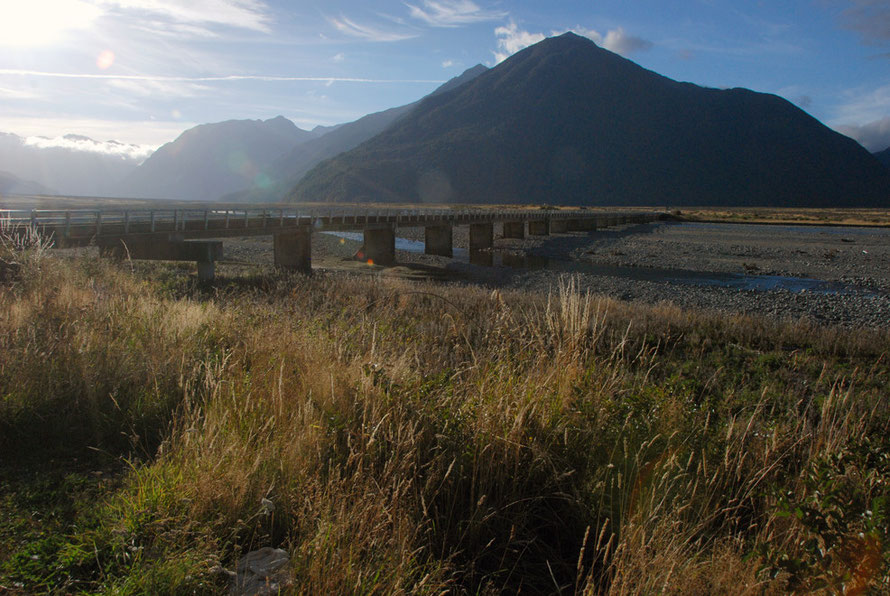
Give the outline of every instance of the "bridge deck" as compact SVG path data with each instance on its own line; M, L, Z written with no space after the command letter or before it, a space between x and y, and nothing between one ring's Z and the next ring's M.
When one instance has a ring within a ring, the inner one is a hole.
M265 208L227 208L220 209L112 209L88 210L0 210L0 221L13 225L32 226L47 236L52 235L58 246L82 245L98 239L143 235L176 235L183 238L218 238L276 234L304 226L320 231L329 230L338 231L361 230L377 225L400 227L419 227L441 225L466 225L476 223L515 222L590 219L629 215L617 212L606 213L586 210L413 209L373 209L351 208L307 209L298 207L273 209ZM634 215L655 216L634 211Z

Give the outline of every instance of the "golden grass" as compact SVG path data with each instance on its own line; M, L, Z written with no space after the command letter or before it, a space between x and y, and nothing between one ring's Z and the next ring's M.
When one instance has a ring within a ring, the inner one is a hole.
M0 430L5 454L27 446L93 447L126 456L133 467L122 487L107 495L96 521L72 537L61 565L92 591L222 590L211 570L219 564L231 568L241 552L268 545L290 552L296 593L579 593L650 594L768 593L816 585L814 577L828 574L837 586L861 582L878 591L889 587L886 563L863 579L842 562L806 567L796 575L769 565L772 555L803 558L813 529L782 514L780 495L803 499L808 493L800 474L868 437L888 445L888 334L691 313L671 306L635 306L579 292L571 277L543 295L362 276L260 276L202 289L162 265L143 269L145 280L121 266L94 260L64 261L44 256L13 282L0 286ZM870 532L867 522L851 512L848 533Z

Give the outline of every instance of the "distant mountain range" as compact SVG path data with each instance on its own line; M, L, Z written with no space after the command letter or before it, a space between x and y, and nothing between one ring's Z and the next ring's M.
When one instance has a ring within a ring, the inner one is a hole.
M795 206L886 205L890 202L890 173L858 143L831 130L782 98L745 89L716 90L677 82L647 70L572 33L540 41L462 86L426 99L378 135L353 149L322 163L305 175L289 197L296 201L363 201L574 204L579 205L772 205Z
M351 149L382 132L417 106L420 101L371 114L352 122L338 126L336 129L319 137L300 144L270 164L263 172L259 182L247 191L230 195L224 198L231 201L273 202L283 200L304 175L312 168L324 160ZM432 92L428 97L432 97L456 88L472 80L489 69L479 64L450 80Z
M302 130L282 115L268 120L232 120L218 123L199 125L184 132L175 140L162 146L124 180L119 188L121 195L137 198L160 198L186 200L214 200L225 194L257 186L261 188L268 185L264 169L272 162L322 133Z
M4 172L0 192L24 194L56 194L86 196L112 196L117 195L119 182L137 167L142 158L139 154L141 148L112 141L101 142L79 135L68 135L55 139L36 137L25 138L14 134L0 133L0 171Z

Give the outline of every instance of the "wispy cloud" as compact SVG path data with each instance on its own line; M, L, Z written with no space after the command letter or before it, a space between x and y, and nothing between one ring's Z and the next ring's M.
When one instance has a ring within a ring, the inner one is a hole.
M358 23L342 15L338 18L329 17L328 20L337 30L346 35L371 41L378 42L395 42L418 37L418 32L403 32L387 30L370 25Z
M271 32L272 19L266 4L258 0L191 0L187 2L180 0L97 0L96 4L111 12L128 12L155 15L180 24L222 26L252 30L264 33ZM197 33L207 30L191 29Z
M336 82L386 84L416 84L444 83L438 79L381 79L350 77L313 77L262 75L232 75L197 77L172 76L130 75L79 73L67 73L11 69L0 69L0 76L17 76L74 79L161 82L196 82L258 81L271 82Z
M455 27L470 24L502 19L509 14L503 11L496 11L484 10L470 0L423 0L423 7L406 3L412 18L422 21L433 27Z
M840 15L841 23L847 28L857 32L868 42L885 42L890 41L890 3L886 0L849 0L849 6Z
M551 31L550 36L556 36L570 31L590 39L602 47L618 54L625 55L650 49L653 44L648 40L627 34L622 27L610 30L604 35L595 30L581 27L576 27L570 30L560 31ZM546 38L548 35L520 30L512 20L508 25L495 28L498 49L493 53L497 62L501 62L513 54Z

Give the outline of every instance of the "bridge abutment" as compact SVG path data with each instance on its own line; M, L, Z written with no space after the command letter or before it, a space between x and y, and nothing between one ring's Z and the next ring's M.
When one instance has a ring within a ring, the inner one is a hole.
M453 232L452 225L448 224L429 226L425 227L425 243L424 252L427 254L447 257L451 258L453 255Z
M307 274L311 273L311 229L307 226L290 231L273 235L273 242L274 262L275 266L288 271L298 271Z
M198 266L198 278L203 281L209 281L214 278L215 270L215 261L223 259L223 241L191 240L184 240L175 234L170 238L160 238L156 236L139 236L135 235L126 238L116 237L103 238L98 241L101 254L112 258L142 260L195 261Z

